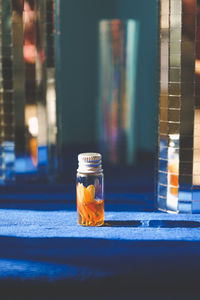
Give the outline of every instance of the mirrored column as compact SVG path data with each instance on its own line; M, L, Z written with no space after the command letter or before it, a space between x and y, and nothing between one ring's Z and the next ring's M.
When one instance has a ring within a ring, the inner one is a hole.
M24 182L41 181L47 181L56 174L57 164L57 156L56 152L57 142L56 92L56 62L55 55L56 51L55 34L55 21L57 17L55 11L55 5L59 5L59 1L49 0L40 1L38 0L0 0L0 7L1 18L0 31L0 36L1 58L0 64L1 76L1 92L0 96L1 106L1 138L0 143L2 158L0 162L0 167L1 171L0 178L1 183L20 181Z
M159 117L159 146L158 169L158 184L157 193L158 208L165 211L190 213L195 212L200 212L200 179L199 157L200 149L198 125L200 123L198 107L199 91L198 59L199 55L199 27L198 23L200 9L198 0L160 0L160 87L159 108L160 112Z

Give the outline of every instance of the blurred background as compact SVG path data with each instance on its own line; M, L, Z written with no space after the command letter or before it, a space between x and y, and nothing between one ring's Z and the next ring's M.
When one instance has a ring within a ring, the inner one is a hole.
M103 153L104 168L108 178L112 178L117 173L122 177L129 177L134 167L140 165L149 164L153 167L153 159L156 147L156 121L157 81L156 77L157 67L157 37L158 15L157 1L153 0L112 0L108 1L104 0L70 0L64 1L60 0L60 40L61 44L60 51L61 66L59 83L60 87L60 107L62 135L62 172L62 180L69 182L74 179L77 163L77 154L86 151L97 151Z
M156 0L100 0L1 0L0 5L0 13L2 21L0 25L0 124L0 184L39 182L53 182L74 183L77 166L77 154L83 152L102 152L104 168L108 182L111 178L128 179L132 182L134 167L144 175L148 164L151 175L156 146L157 86L157 41L158 9Z

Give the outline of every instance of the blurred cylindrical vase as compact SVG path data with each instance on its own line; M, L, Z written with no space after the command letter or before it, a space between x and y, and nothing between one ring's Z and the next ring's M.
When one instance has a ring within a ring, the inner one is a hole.
M0 13L1 17L0 28L0 74L1 78L0 93L0 184L19 182L31 182L35 181L46 182L55 178L57 167L57 125L58 121L56 112L57 108L56 97L56 73L59 68L56 58L57 54L59 29L55 26L58 24L59 4L59 0L0 0Z
M137 20L130 19L126 20L114 19L109 20L102 20L99 24L99 73L98 114L99 119L98 130L98 134L101 151L104 155L104 160L113 164L122 163L131 165L135 162L136 144L135 137L136 133L135 126L136 90L136 78L138 51L139 24Z
M158 153L157 192L157 201L158 209L169 212L182 213L200 213L200 0L194 0L189 1L181 0L160 0L160 44L160 66L159 70L160 76L159 85L160 89L159 102Z

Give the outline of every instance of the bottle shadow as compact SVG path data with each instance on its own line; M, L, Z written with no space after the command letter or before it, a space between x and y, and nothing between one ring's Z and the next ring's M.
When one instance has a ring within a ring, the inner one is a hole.
M141 221L125 220L106 220L103 226L106 227L141 227Z
M183 220L106 220L103 226L106 227L130 227L157 228L200 228L200 222L196 221L185 220L181 221Z

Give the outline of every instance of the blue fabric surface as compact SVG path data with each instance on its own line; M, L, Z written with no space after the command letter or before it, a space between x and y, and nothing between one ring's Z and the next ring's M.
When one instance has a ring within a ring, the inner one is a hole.
M0 288L3 299L29 299L33 300L56 299L129 299L198 299L199 291L200 247L200 215L172 215L154 211L152 184L145 181L145 185L137 178L133 184L113 184L106 186L105 225L101 227L82 227L77 225L74 185L59 185L46 187L42 186L22 185L1 187L0 202Z
M140 212L105 212L105 225L101 227L86 227L77 225L77 216L75 211L45 211L2 209L0 211L0 233L1 237L6 236L12 237L29 238L71 238L100 239L140 241L142 240L155 241L195 241L200 242L200 220L199 215L187 215L183 214L179 215L173 215L155 212L144 213Z
M131 295L143 295L145 299L154 293L153 299L159 299L165 289L167 294L172 290L182 292L176 295L176 299L182 298L188 288L190 292L190 296L198 294L198 289L200 262L200 220L198 215L172 215L156 212L108 211L105 215L105 225L101 227L83 227L76 224L76 211L34 210L0 209L0 283L1 291L8 293L13 291L21 297L27 297L26 288L34 294L35 289L39 287L41 292L58 300L57 295L66 289L79 299L80 293L83 299L85 289L90 290L102 288L100 294L105 299L107 291L111 289L115 299L132 299ZM49 292L52 288L52 282L55 290ZM85 299L90 299L89 294Z

